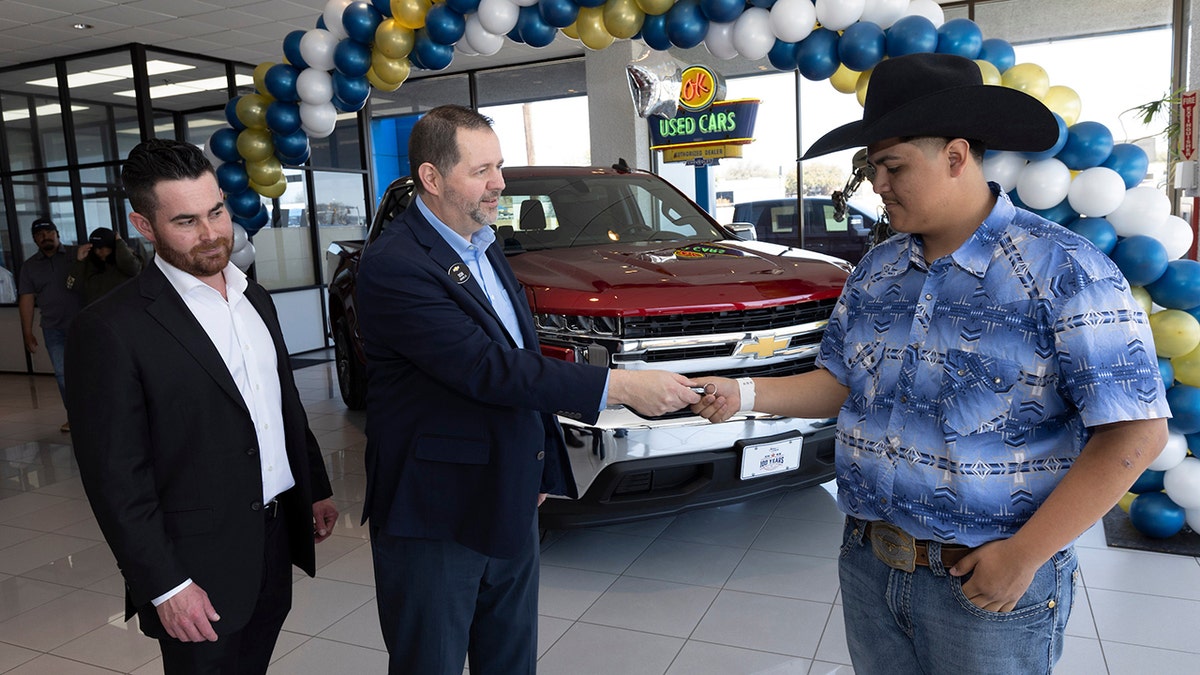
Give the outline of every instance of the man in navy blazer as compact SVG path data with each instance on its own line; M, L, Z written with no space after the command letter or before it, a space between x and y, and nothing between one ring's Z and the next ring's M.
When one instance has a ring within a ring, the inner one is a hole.
M368 365L365 521L369 519L381 626L390 656L390 673L460 674L466 657L473 675L535 673L539 550L536 509L547 493L577 496L562 434L554 413L593 422L606 404L627 404L646 414L662 414L699 401L686 377L662 371L626 371L560 361L540 355L530 307L491 230L503 184L501 146L488 118L456 105L432 109L413 128L408 151L418 198L366 249L359 266L357 293L359 319Z

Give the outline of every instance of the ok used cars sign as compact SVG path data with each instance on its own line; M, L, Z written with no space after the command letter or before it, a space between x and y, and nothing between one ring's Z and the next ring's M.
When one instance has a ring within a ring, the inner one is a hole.
M723 88L717 74L703 66L690 66L684 70L679 110L674 118L649 118L652 150L664 150L664 161L687 159L701 149L727 149L752 142L759 101L752 99L725 101L719 100ZM740 152L721 152L713 156L740 156Z

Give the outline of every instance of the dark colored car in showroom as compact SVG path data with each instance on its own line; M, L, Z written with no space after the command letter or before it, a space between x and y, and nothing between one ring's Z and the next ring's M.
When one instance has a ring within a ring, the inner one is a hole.
M496 234L532 306L542 354L552 358L629 369L665 369L689 375L762 376L798 373L812 369L822 334L851 266L829 256L764 242L739 240L673 186L652 173L630 169L622 163L610 168L566 167L508 168ZM834 419L795 419L755 413L740 414L725 423L711 424L686 410L651 418L623 406L612 406L592 426L562 417L580 499L549 499L541 510L542 527L556 528L617 523L732 502L829 480L833 474ZM342 397L350 408L362 408L366 392L366 366L356 325L355 278L360 252L412 201L412 182L404 177L388 186L365 242L334 242L327 253L336 269L330 285L329 309Z
M754 201L734 204L733 222L753 224L757 240L807 249L840 258L856 264L872 245L873 237L872 231L878 222L876 217L853 205L847 205L846 213L840 220L836 217L833 198L826 196L805 196L803 200L804 238L801 242L796 197Z

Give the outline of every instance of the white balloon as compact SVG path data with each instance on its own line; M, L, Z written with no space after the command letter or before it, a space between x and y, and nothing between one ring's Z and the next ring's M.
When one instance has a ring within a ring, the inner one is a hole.
M945 17L944 12L940 5L934 0L911 0L905 16L917 15L926 17L933 23L935 27L940 27L945 21Z
M325 6L323 13L326 29L339 40L346 38L348 35L343 23L343 13L345 8L356 0L329 0Z
M1188 445L1186 435L1179 433L1171 432L1161 454L1146 468L1156 471L1166 471L1175 467L1187 457Z
M1125 187L1123 178L1114 170L1104 167L1093 167L1078 174L1071 183L1068 193L1068 198L1071 208L1082 215L1090 217L1104 217L1116 209L1125 198Z
M1001 151L985 158L983 164L984 175L987 180L998 183L1004 192L1010 192L1016 187L1018 177L1028 162L1023 153L1017 152Z
M232 252L236 253L249 244L248 234L240 224L235 222L232 224L233 234Z
M1200 459L1189 457L1184 459L1174 467L1166 471L1163 477L1164 489L1173 502L1185 509L1191 509L1200 508Z
M723 60L733 59L739 55L733 44L733 22L722 23L710 22L704 42L705 47L714 56ZM809 0L801 0L807 3Z
M1119 207L1105 217L1113 226L1117 234L1122 237L1138 235L1158 227L1170 213L1171 208L1170 201L1161 191L1151 186L1139 186L1127 190L1125 197Z
M1185 512L1186 524L1195 532L1200 533L1200 508L1194 509L1186 509Z
M1066 198L1071 180L1070 170L1059 160L1052 158L1029 163L1021 171L1018 177L1016 189L1022 202L1033 209L1047 209L1055 206Z
M770 11L759 7L749 7L734 22L732 34L732 42L734 47L741 56L752 61L760 60L766 57L775 43L775 36L771 28Z
M816 10L811 0L777 0L769 10L772 30L775 36L779 39L786 42L799 42L808 37L814 29L817 18Z
M537 4L539 0L512 0L516 5L521 6L532 6Z
M865 7L866 0L816 0L815 10L817 19L825 29L838 31L843 30L859 20Z
M454 46L454 51L465 56L478 56L479 52L470 47L466 39L460 39Z
M300 43L301 58L312 68L325 71L333 70L334 64L333 58L335 49L339 39L327 30L319 29L308 30L301 38Z
M519 7L510 0L481 0L477 12L480 23L487 32L501 36L505 35L515 27L519 16Z
M859 20L865 22L871 22L886 30L899 19L904 16L909 7L909 0L866 0L862 15Z
M230 261L237 267L245 273L253 263L255 256L255 249L254 244L248 241L245 247L239 250L232 252L230 256Z
M1184 219L1174 215L1168 215L1158 226L1147 229L1146 234L1153 237L1162 243L1167 252L1168 259L1173 260L1183 257L1190 249L1194 238L1194 234L1189 223Z
M495 54L502 48L505 39L503 34L493 34L483 27L477 13L466 16L466 27L463 42L467 42L471 49L481 55L488 56Z
M306 68L297 76L297 93L302 103L317 104L329 103L332 99L333 93L332 78L329 72L315 68Z
M302 129L312 138L324 138L333 133L336 125L338 111L330 101L322 104L303 103L299 104Z

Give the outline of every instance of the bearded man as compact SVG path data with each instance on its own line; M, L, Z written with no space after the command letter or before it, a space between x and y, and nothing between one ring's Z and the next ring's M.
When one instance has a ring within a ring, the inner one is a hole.
M311 432L293 378L276 311L267 292L230 263L232 224L212 166L197 147L181 142L152 139L135 146L122 169L122 182L134 210L129 221L156 249L154 261L138 277L86 308L76 319L67 339L68 411L81 478L99 524L126 580L126 619L138 615L142 632L160 641L165 673L265 673L278 635L291 605L292 564L315 574L314 543L329 537L337 514L319 447Z

